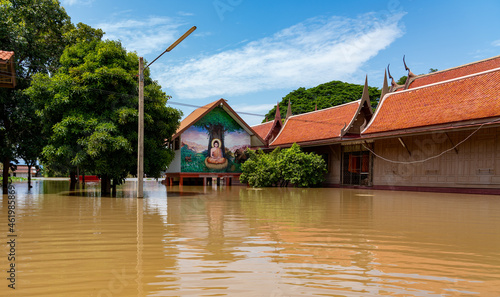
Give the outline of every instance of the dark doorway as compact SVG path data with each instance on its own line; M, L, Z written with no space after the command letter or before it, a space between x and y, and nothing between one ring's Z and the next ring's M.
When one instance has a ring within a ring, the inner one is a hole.
M342 184L345 185L368 186L372 186L372 155L367 148L371 149L370 144L358 144L354 145L342 146Z

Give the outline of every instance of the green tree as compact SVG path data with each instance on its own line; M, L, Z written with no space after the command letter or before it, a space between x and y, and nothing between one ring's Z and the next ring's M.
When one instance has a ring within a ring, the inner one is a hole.
M300 146L295 143L290 148L282 150L278 163L278 167L285 181L299 187L312 187L317 185L324 181L324 176L327 172L325 160L320 156L313 153L303 153Z
M15 52L15 64L17 80L17 85L15 89L0 89L0 160L4 164L3 177L3 192L6 194L8 170L11 166L11 162L17 157L16 150L21 135L16 128L26 126L19 120L27 118L21 116L22 111L20 106L26 105L27 98L21 94L23 89L28 87L31 76L36 73L48 73L54 71L59 65L58 58L68 42L64 35L72 26L69 17L58 1L50 0L0 0L0 50Z
M112 181L113 187L122 183L128 174L136 174L138 110L138 85L137 81L138 59L136 53L128 53L118 41L101 41L102 31L92 30L88 27L82 26L79 32L72 32L78 43L66 48L60 60L61 66L53 76L41 74L35 76L31 87L26 91L37 105L44 124L44 133L50 135L48 144L44 149L42 155L45 164L52 168L64 166L75 172L77 168L82 168L87 172L93 172L101 176L101 194L110 194ZM156 81L152 81L146 69L144 94L145 98L145 133L144 150L145 154L144 169L147 175L157 177L173 159L174 153L165 146L165 142L177 129L181 115L180 111L166 106L168 98Z
M407 80L407 76L403 76L401 77L400 77L398 81L396 83L400 85L405 85L405 84Z
M316 107L322 109L346 103L360 99L363 91L363 85L352 84L339 81L332 81L327 83L321 84L315 87L307 89L302 87L287 94L279 103L281 117L284 119L286 115L288 102L291 101L292 113L295 114L299 114L314 111ZM376 106L381 94L381 90L374 87L369 87L370 100L373 108ZM274 107L266 114L266 118L271 120L275 117L276 107Z
M28 187L31 188L31 168L36 166L37 161L41 154L43 148L46 143L46 139L42 133L42 123L40 117L36 116L35 106L29 98L21 101L22 105L18 106L19 110L15 124L20 126L13 129L18 132L18 138L16 151L17 157L23 159L28 168Z
M253 187L266 187L279 186L284 182L280 171L278 167L278 160L280 153L280 148L277 148L268 154L264 153L261 149L254 151L249 149L246 151L250 158L242 164L242 173L239 178L241 182L246 183Z
M430 68L428 73L438 72L437 71L439 70L435 68Z
M242 130L241 126L221 107L216 107L206 115L204 117L194 124L194 126L201 127L207 130L209 137L208 151L210 152L211 147L213 139L220 139L221 142L220 147L223 153L225 153L225 144L224 137L226 132L230 132Z
M249 158L242 166L242 173L239 180L253 187L287 186L290 183L297 187L312 187L321 184L327 171L324 159L320 156L313 153L305 153L301 150L300 146L294 143L291 148L285 149L277 148L267 155L261 150L255 152L248 149Z

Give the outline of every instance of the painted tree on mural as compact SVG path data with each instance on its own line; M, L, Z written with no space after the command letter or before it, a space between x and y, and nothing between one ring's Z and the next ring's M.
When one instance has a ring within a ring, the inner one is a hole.
M205 128L209 136L208 151L210 152L212 145L212 139L219 139L221 142L220 148L224 154L225 152L224 136L226 132L242 131L242 127L221 107L216 107L205 116L196 123L195 122L194 126Z

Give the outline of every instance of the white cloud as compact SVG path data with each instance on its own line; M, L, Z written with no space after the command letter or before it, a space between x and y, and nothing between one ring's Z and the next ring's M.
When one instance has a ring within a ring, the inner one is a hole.
M314 18L285 29L269 37L247 43L238 49L225 51L212 55L190 60L182 65L171 67L158 76L161 86L174 90L178 96L186 98L204 98L213 96L240 95L257 91L304 86L311 86L335 79L346 79L355 72L366 62L403 35L403 28L399 23L404 13L379 18L374 13L362 15L356 19L339 17L323 18Z
M492 45L496 47L500 47L500 40L495 40L497 41L493 41L492 44Z
M194 13L187 12L181 11L180 11L176 13L178 14L178 15L187 17L190 16L194 16Z
M151 17L145 20L134 20L132 19L119 22L102 23L97 25L97 27L102 28L106 33L104 38L114 40L120 40L125 48L129 51L135 51L140 55L146 55L153 52L155 53L160 52L166 48L171 43L176 40L178 34L179 34L177 29L184 24L167 17Z
M63 6L83 5L87 5L91 4L94 0L62 0L61 2Z

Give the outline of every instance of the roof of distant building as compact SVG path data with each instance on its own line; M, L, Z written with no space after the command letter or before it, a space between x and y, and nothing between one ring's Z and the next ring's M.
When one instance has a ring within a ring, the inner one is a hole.
M416 76L409 84L408 88L410 89L419 87L431 84L445 81L469 75L482 72L500 67L500 56L496 56L490 58L455 67L448 69L434 72L427 74Z
M273 126L274 121L269 121L264 123L256 125L251 127L262 139L265 139Z
M292 116L289 117L278 136L269 146L288 146L294 143L301 144L307 144L313 142L318 142L335 139L341 137L342 129L346 127L352 120L359 108L361 100L351 102L320 110Z
M467 121L500 117L500 68L483 72L423 86L410 88L410 89L388 94L381 100L371 121L362 132L362 136L393 131L399 131L407 133L416 129L424 131L433 126L454 123L463 123Z
M0 62L6 63L9 59L11 59L14 54L14 52L12 51L4 51L0 50Z

